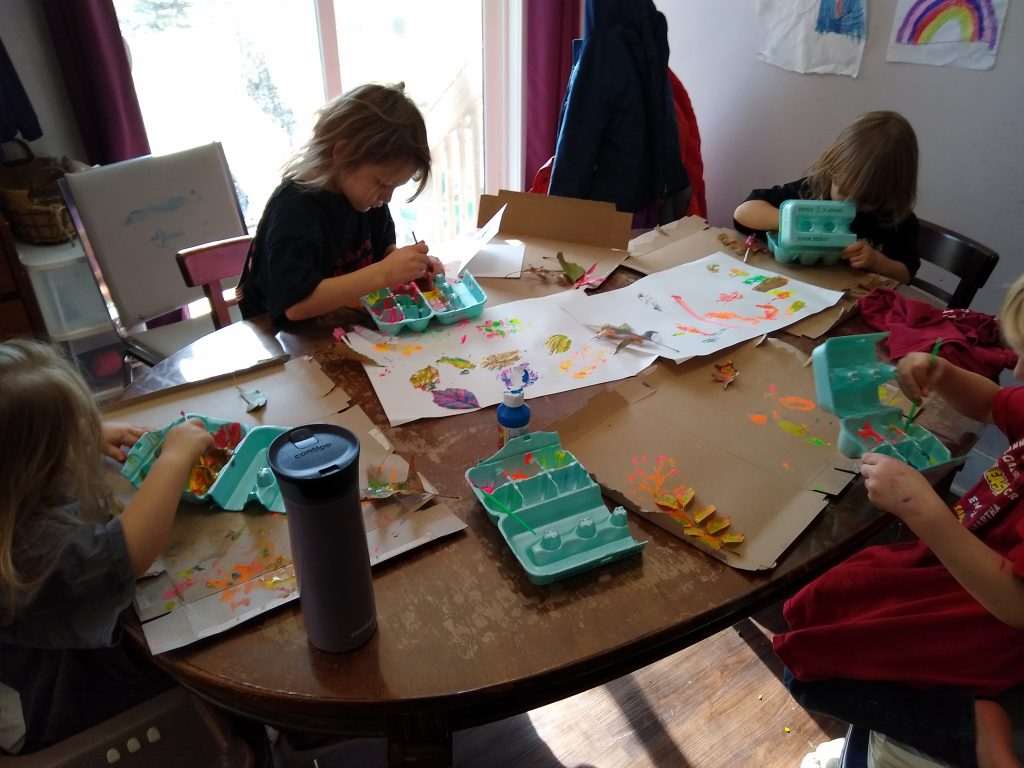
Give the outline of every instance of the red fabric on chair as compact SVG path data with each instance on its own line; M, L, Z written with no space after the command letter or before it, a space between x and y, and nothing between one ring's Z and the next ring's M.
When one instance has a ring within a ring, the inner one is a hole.
M703 174L703 165L701 153L701 142L695 113L687 93L682 83L670 68L668 74L669 84L672 92L676 116L679 127L681 157L688 176L692 190L692 194L686 214L707 218L706 192Z
M942 339L939 355L962 368L996 379L1004 368L1014 368L1018 356L1003 344L997 318L987 314L965 309L945 309L907 298L889 288L877 288L860 299L858 304L865 321L870 327L890 334L885 343L892 359L897 360L912 351L929 351L938 337Z

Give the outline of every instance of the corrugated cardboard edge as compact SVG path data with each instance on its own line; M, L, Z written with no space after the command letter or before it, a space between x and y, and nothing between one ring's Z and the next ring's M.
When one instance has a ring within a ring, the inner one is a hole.
M502 217L500 234L542 238L624 250L628 247L632 223L632 214L617 211L612 203L500 190L497 195L481 195L478 208L478 227L486 224L502 205L508 205Z

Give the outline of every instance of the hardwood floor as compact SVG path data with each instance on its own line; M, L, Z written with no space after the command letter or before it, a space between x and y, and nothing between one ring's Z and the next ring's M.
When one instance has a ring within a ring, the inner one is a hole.
M770 647L771 632L755 620L746 620L698 644L606 685L515 717L454 734L454 763L460 768L643 768L797 768L802 758L819 744L844 735L846 724L808 714L792 701L781 681L782 667ZM349 741L326 755L316 756L318 768L384 768L387 750L382 739ZM313 766L313 754L278 761L277 768ZM764 623L774 627L774 622L762 616Z

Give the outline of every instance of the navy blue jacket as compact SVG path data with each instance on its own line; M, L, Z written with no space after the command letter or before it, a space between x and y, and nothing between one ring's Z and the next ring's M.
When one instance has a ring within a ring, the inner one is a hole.
M586 0L584 37L574 43L574 64L563 104L548 194L613 202L620 211L635 212L690 185L680 154L680 140L668 76L667 22L651 0Z

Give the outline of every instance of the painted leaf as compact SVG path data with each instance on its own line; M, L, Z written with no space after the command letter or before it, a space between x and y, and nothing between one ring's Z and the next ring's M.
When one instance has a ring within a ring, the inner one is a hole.
M474 363L464 358L456 357L450 357L446 356L438 359L437 364L448 364L458 369L464 370L468 371L476 367Z
M471 392L467 390L458 388L449 388L440 390L434 390L432 394L435 404L441 407L456 410L467 410L474 409L479 407L479 403L475 395Z
M570 282L574 283L585 275L585 270L579 265L573 262L567 261L560 250L556 255L559 264Z
M731 523L731 519L728 516L723 518L710 519L706 525L706 529L708 533L714 535L729 527Z
M679 503L680 508L685 508L695 496L695 489L691 487L687 487L684 491L676 493L676 497Z
M745 535L740 533L729 533L721 535L720 539L723 545L728 545L738 544L745 541Z
M486 357L481 361L481 366L488 369L497 369L512 365L520 359L520 350L511 350L511 351L493 354Z
M242 439L241 426L240 422L233 422L221 426L213 435L214 446L218 448L230 451L235 449Z
M705 532L701 529L696 527L686 527L683 529L683 533L688 536L695 537L702 537L706 536Z
M717 537L706 535L704 535L700 537L699 536L698 541L716 550L720 549L721 543Z
M258 389L244 389L238 387L241 398L246 402L246 412L252 412L266 405L267 403L267 396Z
M440 380L439 370L433 366L426 366L410 376L410 383L416 388L425 392L434 390L437 386Z
M710 505L694 512L694 518L697 523L700 523L712 515L716 511L716 507L714 505Z
M652 498L658 506L673 510L682 509L678 499L674 496L668 495L657 495Z
M572 345L572 341L570 337L560 334L555 334L548 337L545 343L550 355L563 353L569 351Z

